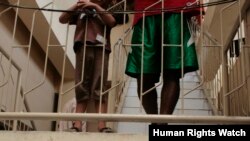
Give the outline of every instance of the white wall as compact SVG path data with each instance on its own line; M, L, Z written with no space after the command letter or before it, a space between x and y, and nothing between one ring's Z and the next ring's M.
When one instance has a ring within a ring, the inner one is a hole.
M67 47L68 47L67 51L67 55L74 67L75 65L75 58L73 50L73 41L75 26L69 26L69 30L68 39L66 38L67 34L67 24L63 24L59 23L59 17L61 13L62 12L53 12L52 26L51 24L51 26L53 31L56 35L57 38L62 45L65 45L67 42ZM56 10L65 10L67 9L75 3L78 1L76 0L67 0L62 2L62 0L37 0L37 4L41 7L51 2L54 2L54 7L51 6L47 7L52 9L52 8ZM51 12L43 12L48 22L49 21L50 21Z

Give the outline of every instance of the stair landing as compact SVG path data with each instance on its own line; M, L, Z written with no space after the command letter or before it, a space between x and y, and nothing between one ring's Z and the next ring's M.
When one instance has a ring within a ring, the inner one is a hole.
M147 141L148 139L148 135L144 134L130 134L112 133L89 133L83 132L79 133L69 132L60 132L40 131L0 131L0 141Z

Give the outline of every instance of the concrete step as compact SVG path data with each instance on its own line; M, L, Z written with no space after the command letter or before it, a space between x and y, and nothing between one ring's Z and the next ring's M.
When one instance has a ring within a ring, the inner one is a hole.
M60 132L40 131L16 131L18 132L10 131L0 131L0 141L147 141L149 137L145 134L132 134L112 133L91 133L83 132L79 133L69 132Z
M208 104L207 100L204 98L184 98L184 109L203 109L208 110L206 109L211 109ZM124 102L124 107L122 108L140 108L141 106L140 102L138 97L126 97L126 98ZM178 104L177 102L176 108L180 108L181 106L181 99L179 99ZM158 98L158 107L161 105L159 105L160 103L160 98Z

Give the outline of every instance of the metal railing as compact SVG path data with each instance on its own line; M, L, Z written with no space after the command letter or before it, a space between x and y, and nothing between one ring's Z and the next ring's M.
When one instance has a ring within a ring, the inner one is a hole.
M52 121L67 120L65 121L77 120L94 121L103 120L113 122L147 122L190 123L202 123L225 124L250 124L249 111L249 98L247 82L249 75L246 71L245 65L250 63L246 61L249 57L247 52L249 45L242 43L242 24L241 7L245 0L241 0L224 6L220 13L221 23L221 37L220 41L211 36L209 31L207 31L206 27L201 26L197 37L200 37L200 53L199 51L200 71L201 81L199 85L187 92L182 91L182 100L184 100L183 97L191 93L198 88L202 88L212 107L214 114L219 115L226 115L224 116L199 116L177 115L145 115L141 114L137 115L119 114L120 113L114 114L116 111L120 111L120 105L122 98L126 93L126 86L129 79L124 73L125 63L128 51L127 50L128 46L131 46L128 40L133 29L132 27L126 28L123 29L124 35L122 35L114 45L113 53L112 86L107 90L101 92L101 99L104 94L109 94L109 107L110 113L105 114L103 113L92 114L62 113L62 108L63 104L62 99L80 83L69 87L65 86L64 77L66 65L67 51L69 44L68 38L69 34L69 26L67 26L67 33L65 39L66 45L51 45L50 40L53 29L49 27L49 32L47 40L43 73L43 76L40 82L26 91L27 77L24 84L22 82L22 70L15 63L12 59L13 55L13 49L20 48L28 48L27 58L26 76L28 73L31 48L32 47L34 24L38 10L33 10L32 25L30 28L29 45L12 45L11 49L11 53L7 53L0 47L1 56L0 60L2 64L2 56L4 55L8 60L8 70L4 71L4 78L0 80L0 91L10 83L12 69L13 65L17 71L17 81L15 83L16 92L15 99L12 103L15 107L13 111L0 112L0 119L5 120L14 120L13 130L17 130L17 120L26 120L30 121L39 120L47 120ZM50 47L54 47L55 46L59 46L65 49L60 86L58 89L59 93L58 113L47 113L49 112L38 113L35 111L22 111L27 108L23 107L26 95L40 87L46 80L46 72L49 59L48 56ZM224 36L224 30L223 13L232 6L237 6L239 16L238 20L239 24L239 33L240 46L239 57L230 58L228 55L227 43L223 42ZM19 11L19 7L15 8L15 18L13 30L13 40L17 40L15 36L17 28L17 23ZM162 84L160 83L146 92L140 91L142 96L149 92L151 90L160 86ZM49 4L53 10L55 0L53 0L42 8L46 8ZM175 46L182 47L183 43L179 45L166 45L162 43L162 47ZM11 8L7 8L0 13L0 16L6 12L13 9ZM51 12L49 24L52 24L53 16L53 12ZM156 3L162 3L163 6L164 1L160 0ZM15 5L20 6L20 0ZM123 0L119 3L126 3L126 0ZM104 54L104 44L102 44L103 52ZM21 94L22 88L23 86L23 97ZM145 16L146 9L142 12ZM6 92L2 92L0 95L6 94ZM184 75L184 71L182 69L182 76ZM207 58L212 58L212 62ZM163 67L161 67L161 72L163 72ZM101 82L101 88L104 86ZM3 67L1 64L1 68L3 71ZM102 67L102 75L103 73L103 65ZM241 102L240 106L237 102ZM34 124L32 128L36 128ZM126 5L123 9L126 10ZM164 19L164 14L161 15ZM161 60L163 61L163 54ZM182 89L184 87L182 82ZM182 109L184 109L182 102ZM232 75L236 73L238 75ZM84 76L82 75L82 81Z

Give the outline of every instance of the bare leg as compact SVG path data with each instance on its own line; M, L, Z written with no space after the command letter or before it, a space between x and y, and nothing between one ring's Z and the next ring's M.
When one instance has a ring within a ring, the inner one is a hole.
M105 101L102 102L101 105L101 110L100 107L99 108L100 104L99 101L96 100L95 103L95 107L96 113L107 113L107 102ZM106 125L105 121L99 121L98 124L98 130L102 129L102 128L106 127Z
M84 113L86 111L87 105L87 101L82 101L84 102L77 102L76 109L76 113ZM81 131L82 127L82 121L74 121L74 127L75 127Z
M164 79L163 86L161 93L161 99L160 114L172 114L178 101L180 92L179 79L178 75L176 73L172 73L172 74L168 72L168 74L164 73L163 78Z
M157 96L157 92L156 89L153 89L142 97L142 104L144 109L147 114L158 114ZM143 92L144 92L150 89L155 86L155 84L154 79L156 78L150 75L145 75L147 76L143 76ZM138 96L140 99L140 94L141 90L140 89L141 79L139 78L137 78L138 90Z

